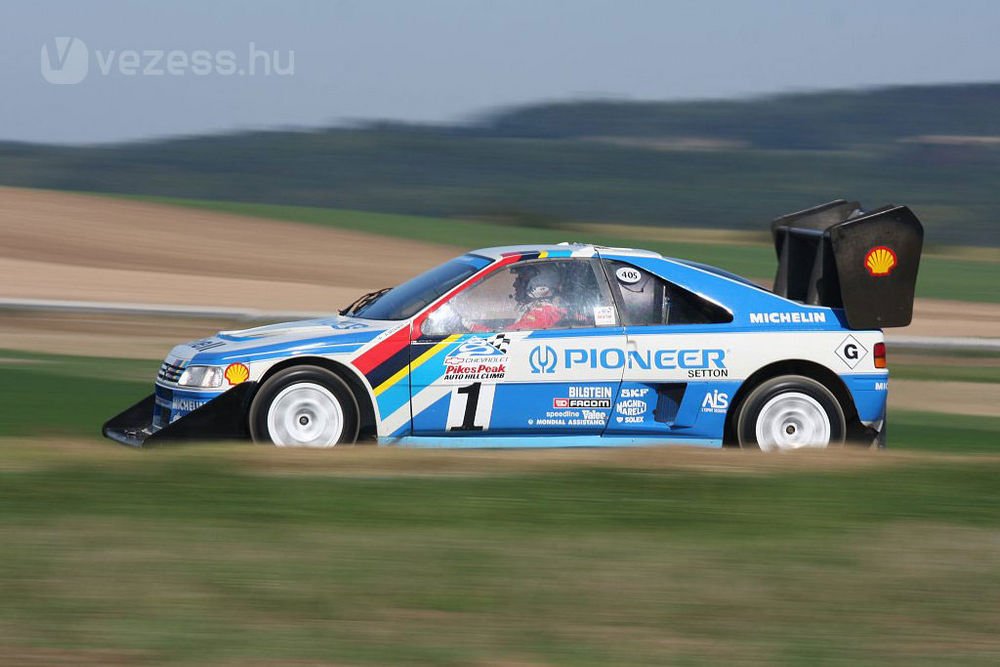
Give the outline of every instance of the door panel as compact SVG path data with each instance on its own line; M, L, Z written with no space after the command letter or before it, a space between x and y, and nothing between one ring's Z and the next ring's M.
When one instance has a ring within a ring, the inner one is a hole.
M414 434L506 435L560 433L602 434L606 426L623 369L625 337L604 271L597 259L564 257L521 261L493 272L429 313L419 338L410 342L411 367L410 386Z
M417 340L411 344L412 358L420 362L411 372L413 427L415 435L522 435L560 433L601 434L606 426L622 373L616 352L601 354L609 349L624 352L624 330L619 327L603 327L599 329L462 335L448 339L445 346L440 339ZM502 349L490 343L503 340Z
M609 435L661 435L672 438L721 438L729 401L740 383L729 380L732 336L726 325L732 320L731 313L693 292L623 260L604 260L618 309L624 318L628 352L621 385L607 431Z

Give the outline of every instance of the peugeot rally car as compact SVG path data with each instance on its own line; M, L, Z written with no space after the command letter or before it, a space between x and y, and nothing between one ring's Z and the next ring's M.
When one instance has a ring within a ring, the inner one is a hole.
M169 440L246 439L283 446L327 447L360 441L439 447L609 446L669 443L782 450L854 442L871 446L885 443L888 373L882 328L909 325L923 231L910 209L892 205L865 212L856 202L837 201L778 219L771 225L779 262L773 291L716 268L647 251L569 243L491 248L466 253L397 287L370 293L331 317L220 333L172 348L159 370L153 393L104 425L105 436L136 447Z

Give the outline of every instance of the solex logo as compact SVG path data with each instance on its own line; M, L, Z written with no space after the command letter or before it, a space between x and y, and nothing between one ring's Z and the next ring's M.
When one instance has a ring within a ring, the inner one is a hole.
M533 348L529 354L529 365L533 374L546 373L554 373L557 362L557 355L555 351L551 346L545 345L540 345Z
M89 70L89 52L85 43L80 39L73 37L55 37L53 41L43 43L41 50L41 74L47 83L59 85L69 85L78 84L86 78Z

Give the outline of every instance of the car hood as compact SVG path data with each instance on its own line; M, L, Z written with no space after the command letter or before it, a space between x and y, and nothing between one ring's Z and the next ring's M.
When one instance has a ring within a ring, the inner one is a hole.
M272 324L240 330L223 331L213 336L178 345L169 353L168 360L213 365L238 361L249 362L298 354L349 354L391 329L395 329L405 323L358 319L339 315L326 318Z

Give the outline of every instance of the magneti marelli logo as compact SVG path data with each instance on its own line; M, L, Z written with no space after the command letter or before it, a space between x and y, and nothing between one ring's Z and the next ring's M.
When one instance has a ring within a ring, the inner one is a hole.
M77 37L56 37L42 44L40 56L40 68L42 76L48 83L59 85L71 85L80 83L86 78L89 70L89 52L85 43Z

